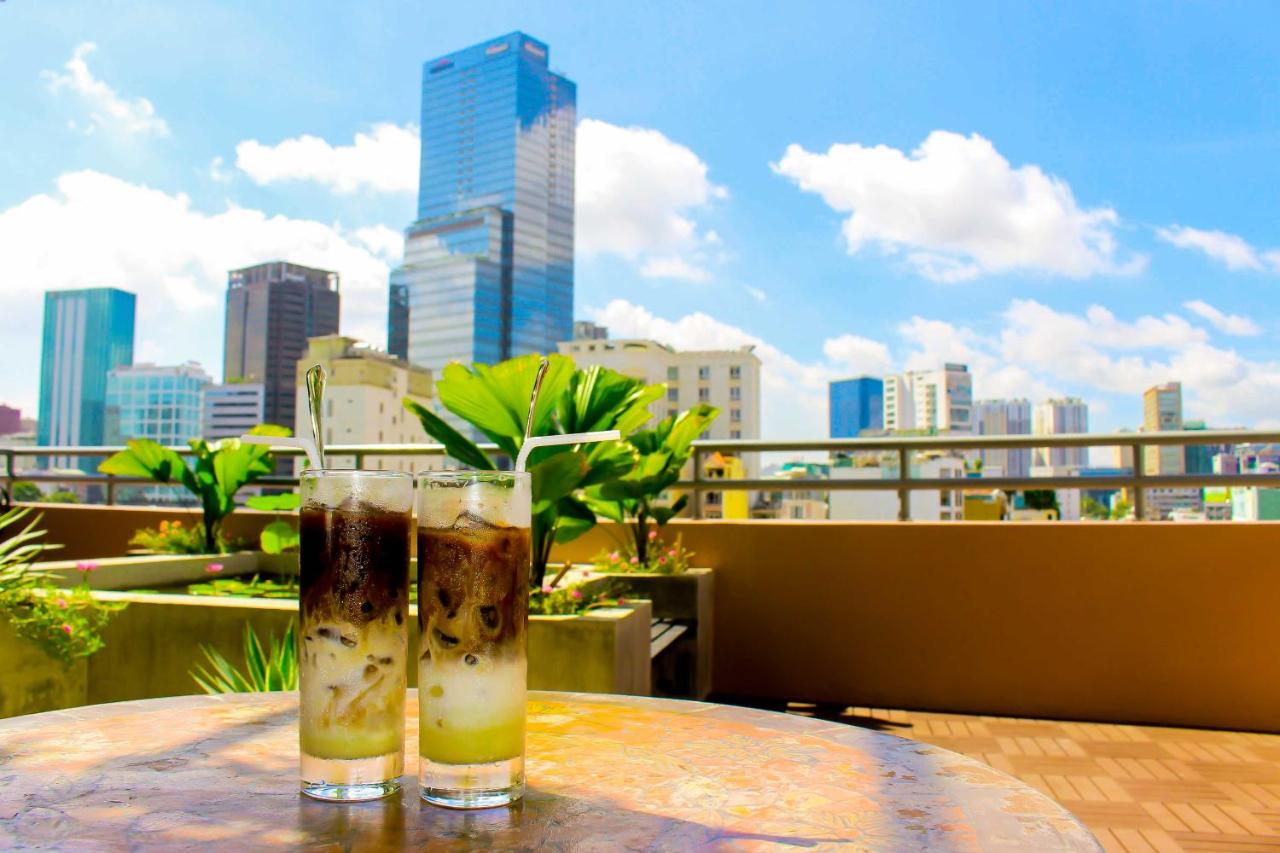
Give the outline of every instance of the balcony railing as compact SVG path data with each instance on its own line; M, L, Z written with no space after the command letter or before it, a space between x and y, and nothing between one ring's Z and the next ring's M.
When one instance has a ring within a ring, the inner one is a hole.
M889 436L868 438L785 441L757 440L706 440L694 442L692 477L674 486L694 494L693 515L703 517L702 496L705 492L744 491L790 492L809 491L897 491L899 500L899 520L909 520L911 491L954 491L977 489L1123 488L1132 491L1136 518L1144 518L1145 489L1240 485L1280 487L1280 473L1147 475L1143 473L1145 449L1171 446L1280 444L1280 431L1242 430L1187 431L983 436L955 435L929 436ZM1094 476L919 478L910 476L913 454L928 452L1091 447L1123 447L1133 452L1134 472ZM854 453L879 451L897 454L897 473L877 479L764 478L740 479L707 478L703 455L714 452L735 455L754 453ZM107 504L115 503L115 489L123 485L155 485L154 480L99 474L21 470L17 460L35 457L104 457L124 448L118 446L68 447L0 446L0 455L5 461L4 478L10 488L15 480L76 485L89 484L103 486ZM357 469L369 458L441 456L445 448L438 444L387 444L379 445L332 445L325 448L329 459L349 459ZM299 482L295 476L269 476L256 482L265 486L293 486ZM280 449L275 454L284 458L302 455L299 449ZM491 453L499 452L495 445L485 444L479 446ZM174 447L177 454L190 455L189 447Z

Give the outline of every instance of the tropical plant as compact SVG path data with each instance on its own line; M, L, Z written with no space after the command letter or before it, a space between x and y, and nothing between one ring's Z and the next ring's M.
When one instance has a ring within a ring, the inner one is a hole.
M637 453L637 463L627 474L587 489L585 502L592 511L618 523L631 525L632 544L626 557L635 556L640 565L648 566L651 561L649 550L659 536L648 527L651 520L661 529L687 505L688 495L681 495L667 506L658 503L665 492L679 480L682 469L690 458L693 443L719 415L719 409L704 403L676 415L664 418L655 428L633 432L627 440Z
M259 545L262 551L269 554L279 554L297 550L301 541L297 526L278 516L260 531ZM279 513L296 511L300 505L300 499L297 493L289 492L280 494L252 496L246 502L247 506L254 509Z
M1028 509L1060 511L1056 491L1052 489L1029 489L1023 491L1024 504Z
M266 646L261 642L249 623L244 626L243 638L244 670L239 670L217 650L205 644L200 645L206 660L206 664L197 664L190 674L199 686L208 694L297 690L298 672L296 626L292 619L282 638L277 642L273 634L268 636Z
M136 531L128 544L135 548L158 553L189 554L199 554L204 552L204 537L200 528L193 526L184 526L181 520L160 521L158 528L142 528Z
M1081 512L1085 517L1096 520L1107 520L1110 516L1110 510L1100 502L1095 499L1086 496L1081 503Z
M1110 512L1110 518L1113 520L1123 520L1129 518L1134 511L1133 504L1129 501L1121 499L1115 501Z
M80 503L80 497L76 492L65 488L58 489L46 495L42 498L43 502L50 503L67 503L71 504Z
M187 593L191 595L279 599L292 599L298 597L299 588L295 578L288 578L282 581L269 578L261 578L256 574L248 581L237 578L220 578L207 582L188 585Z
M28 481L15 481L12 485L11 500L17 502L34 502L42 500L43 494L39 487L34 482Z
M577 490L607 482L628 472L635 464L635 450L625 442L605 442L596 444L537 448L530 455L527 468L532 476L532 589L540 589L553 544L572 541L596 524L595 513L574 494ZM626 437L649 419L648 405L663 395L663 385L650 385L599 366L576 371L571 358L551 354L534 414L531 434L537 436L617 429ZM508 457L515 458L523 445L527 410L541 356L531 355L511 359L492 366L476 364L469 368L457 363L447 366L435 389L442 404L451 412L476 427ZM444 446L448 454L462 464L485 471L498 468L493 459L434 412L406 398L404 406L418 417L427 433Z
M125 604L99 602L92 597L87 575L97 567L94 563L80 562L81 580L72 590L55 589L49 573L32 568L32 561L45 551L58 547L41 541L45 531L35 529L40 519L36 516L17 532L0 541L0 611L18 636L35 644L52 657L64 663L92 654L103 646L101 633L113 614L124 608ZM32 511L28 508L16 508L0 514L0 538L5 535L7 529L15 529Z
M161 484L179 483L196 496L200 503L203 515L204 550L208 553L220 552L225 544L220 536L223 520L235 509L234 496L241 487L271 473L272 456L268 447L242 443L236 438L228 438L211 444L202 439L191 440L189 444L193 452L194 465L190 466L176 452L149 439L135 439L128 441L126 449L111 456L98 467L102 473L133 477L147 477ZM259 425L249 432L254 435L285 436L292 434L287 428L271 425Z

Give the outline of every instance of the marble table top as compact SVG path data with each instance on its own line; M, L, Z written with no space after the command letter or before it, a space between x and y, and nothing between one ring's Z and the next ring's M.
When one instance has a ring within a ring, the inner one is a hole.
M415 794L417 693L409 691L404 789L399 796L355 805L312 801L298 794L297 695L292 693L191 696L94 706L0 720L0 848L49 847L62 850L303 848L310 849L505 849L642 850L834 848L881 850L1099 850L1096 840L1076 819L1049 798L997 770L946 750L860 728L738 707L634 697L536 692L529 694L528 795L515 806L467 812L427 806Z

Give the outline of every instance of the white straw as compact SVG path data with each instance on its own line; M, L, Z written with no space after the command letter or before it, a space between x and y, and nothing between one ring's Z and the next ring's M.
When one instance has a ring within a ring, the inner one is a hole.
M622 439L619 430L607 430L594 432L533 437L524 441L517 457L515 467L516 472L524 472L529 454L539 447L598 442Z
M312 468L319 469L323 468L322 462L314 443L311 439L300 436L292 437L257 435L241 435L240 440L245 443L278 447L288 447L299 448L305 451Z

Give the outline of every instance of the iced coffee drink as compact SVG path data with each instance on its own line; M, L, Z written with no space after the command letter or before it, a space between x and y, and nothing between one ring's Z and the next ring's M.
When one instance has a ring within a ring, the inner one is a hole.
M404 703L406 688L408 595L413 479L407 474L376 471L319 470L304 472L301 478L300 543L300 640L299 663L301 775L304 794L325 800L361 800L379 798L399 790L403 764Z
M490 472L431 472L418 477L418 616L421 635L418 666L420 717L420 793L428 802L462 808L503 805L521 797L524 789L524 762L528 580L530 568L530 481L528 473Z

